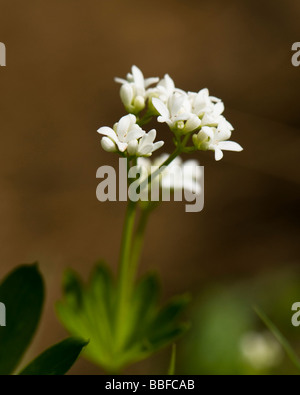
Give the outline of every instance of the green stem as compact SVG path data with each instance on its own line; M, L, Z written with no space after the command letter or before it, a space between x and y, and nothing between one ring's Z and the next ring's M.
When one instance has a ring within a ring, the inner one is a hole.
M144 242L144 237L147 224L150 213L152 210L149 203L149 205L147 208L143 209L142 210L140 219L137 228L135 235L132 249L131 262L131 269L130 267L131 275L131 281L134 282L134 281L138 267L139 262Z
M132 251L132 244L137 206L136 202L129 201L127 208L124 225L121 246L121 251L120 256L117 295L117 303L116 326L115 330L116 336L116 352L118 352L123 346L127 331L126 318L126 313L128 305L130 301L131 290L135 276L143 244L143 238L149 213L152 210L143 211L135 239ZM146 186L156 177L160 174L162 167L167 166L180 154L182 147L178 146L175 150L163 164L141 184L141 190ZM130 169L130 165L128 165L128 173ZM134 166L136 163L136 159L133 164Z
M129 201L127 208L124 225L123 232L119 265L119 272L117 294L117 305L116 328L116 349L118 350L122 347L123 341L124 328L126 320L126 312L130 296L130 256L132 241L132 237L134 229L136 212L136 203Z
M129 270L130 262L130 254L132 241L132 237L134 228L136 211L136 203L129 201L126 214L124 226L122 239L120 259L119 268L119 278L120 294L124 295L124 291L127 287L127 278Z
M149 112L149 110L140 118L141 117L137 117L137 124L141 127L150 122L155 114L150 110Z
M117 300L116 326L115 330L116 336L116 349L118 350L122 345L123 338L122 338L124 331L122 331L123 324L126 319L126 311L128 302L130 295L130 256L135 222L137 203L129 200L127 207L123 229L119 262L117 293ZM127 164L127 178L130 168L130 162L128 159ZM134 160L133 165L136 164Z

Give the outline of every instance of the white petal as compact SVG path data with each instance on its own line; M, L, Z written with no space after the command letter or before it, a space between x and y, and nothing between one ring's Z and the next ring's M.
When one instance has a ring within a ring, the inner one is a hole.
M151 130L150 130L147 134L149 141L149 142L153 143L156 137L156 131L157 130L153 129Z
M158 83L159 79L160 78L152 77L154 78L149 78L145 79L144 86L145 84L145 88L147 88L152 85L156 83Z
M125 152L128 146L128 145L127 143L123 143L119 141L117 143L118 148L120 152Z
M174 115L178 114L186 99L187 99L187 95L175 94L171 97L170 110L171 108L171 114Z
M188 133L193 131L197 129L201 124L201 120L196 116L192 116L192 117L188 119L186 123L184 128L184 132Z
M157 119L158 122L161 123L169 123L170 121L170 119L162 116L159 116Z
M137 140L133 140L129 142L128 145L127 152L128 150L129 155L136 155L138 147L138 142Z
M145 134L141 139L139 143L139 150L143 150L143 148L149 145L153 146L152 145L156 135L156 131L154 129L155 134L153 137L153 130L150 132Z
M221 99L218 98L213 96L210 96L210 99L211 101L216 103L221 102Z
M232 151L239 152L243 151L243 149L238 143L230 141L226 141L222 142L219 142L218 147L222 150Z
M131 105L133 100L134 95L132 87L129 83L125 83L127 84L123 84L120 90L120 93L121 99L124 105L127 107Z
M153 144L147 144L149 145L144 145L139 147L138 152L139 155L144 156L149 154L152 153Z
M136 112L138 112L142 111L145 107L145 98L142 96L137 96L134 101L134 108Z
M115 152L117 151L116 144L108 137L103 137L101 140L101 145L104 150L108 152Z
M211 127L203 126L200 132L200 133L203 132L212 140L214 140L215 135L216 131L216 129Z
M216 161L220 161L223 157L223 152L221 151L222 150L216 147L215 150L215 159Z
M171 93L175 89L175 85L173 80L167 73L164 77L165 81L165 84L167 91Z
M145 135L145 131L137 125L133 125L133 126L129 131L127 135L125 137L124 141L128 143L133 140L136 140L140 138Z
M217 129L215 133L215 139L219 141L220 142L226 141L226 140L230 139L232 133L229 129L225 129L219 130L221 129Z
M173 118L177 121L185 121L191 118L192 115L193 117L193 114L189 113L183 113L181 114L176 116Z
M218 125L220 119L219 118L219 117L212 113L211 114L207 113L203 116L202 123L204 125Z
M133 66L132 69L132 73L134 80L134 82L139 88L143 88L144 90L144 77L142 72L137 66Z
M124 79L116 77L115 79L114 77L114 81L121 84L125 84L129 82L128 81Z
M114 130L108 127L101 127L97 132L102 135L107 136L113 140L113 141L117 142L118 140L117 136Z
M225 107L223 102L217 102L219 103L215 104L214 110L215 114L219 116L220 115L225 111Z
M206 88L202 89L198 92L198 95L203 97L208 98L209 96L209 90Z
M163 118L168 119L170 118L170 114L168 109L164 103L160 100L156 98L153 98L152 101L153 104L156 109L161 115ZM166 122L164 121L163 121L162 122ZM158 121L160 122L162 121Z
M118 137L121 140L119 141L123 141L128 131L128 130L132 123L133 117L132 119L132 114L129 114L129 115L122 117L119 122L117 126L117 130L116 130ZM137 119L134 116L135 120Z
M153 152L159 149L164 145L164 141L160 141L155 143L154 142L152 151Z
M227 121L225 117L221 116L219 120L219 122L218 129L222 131L223 130L229 131L233 131L234 129L232 125Z
M130 120L130 124L131 126L136 124L136 116L132 114L128 114L127 116Z

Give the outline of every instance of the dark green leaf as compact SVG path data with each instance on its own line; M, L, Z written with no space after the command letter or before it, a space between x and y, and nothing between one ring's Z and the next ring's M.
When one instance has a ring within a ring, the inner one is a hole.
M68 304L75 308L80 308L82 304L82 290L83 286L77 274L72 270L68 270L64 273L63 284L63 289L65 298Z
M105 324L107 323L109 325L113 320L114 299L115 295L114 285L112 275L105 263L101 263L96 265L95 269L92 274L90 281L90 293L89 298L93 300L96 309L95 314L97 311L99 305L100 312L101 314L96 315L99 319L100 326L104 325L102 319L105 319Z
M63 375L67 373L77 359L82 350L82 349L89 343L81 339L69 338L55 345L47 350L38 357L23 370L19 375Z
M166 329L155 336L151 336L150 339L151 343L152 351L153 352L170 344L175 342L180 337L191 327L188 323L183 323L181 324L175 324Z
M158 301L160 290L160 286L157 275L151 274L144 277L138 284L134 293L133 298L133 304L136 306L137 314L139 316L139 320L143 315L145 317L155 306Z
M175 323L182 312L184 311L190 300L189 296L185 295L180 297L177 297L172 300L164 307L160 311L157 315L150 328L151 338L155 338L160 337L160 335L172 328Z
M127 347L131 347L141 339L141 340L146 336L145 331L147 327L151 321L157 309L156 305L158 301L160 290L160 285L157 277L154 273L146 276L138 283L132 298L131 309L129 312L129 318L131 326L131 335L127 344Z
M6 307L6 327L0 327L0 374L5 375L13 373L30 343L37 327L41 315L44 298L44 288L43 281L36 264L32 265L25 265L18 268L5 279L0 286L0 300Z

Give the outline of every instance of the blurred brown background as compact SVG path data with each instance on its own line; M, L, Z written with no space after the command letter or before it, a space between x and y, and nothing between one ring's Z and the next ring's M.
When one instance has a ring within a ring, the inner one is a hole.
M0 40L7 46L7 67L0 68L0 219L0 277L19 264L38 260L46 279L47 303L39 333L28 357L66 336L54 314L53 304L60 296L60 284L64 268L72 266L86 277L96 260L103 257L116 268L125 205L112 203L102 204L96 200L96 170L100 165L116 163L115 157L102 151L96 130L102 125L111 125L125 113L118 96L119 88L113 81L114 76L124 77L133 63L139 66L147 77L170 74L180 88L195 91L208 86L210 93L223 99L227 108L225 115L235 127L233 138L245 148L242 154L226 152L223 162L215 163L212 153L203 153L198 157L205 168L205 210L198 214L186 214L183 204L164 204L151 219L141 271L156 269L161 273L166 295L188 290L197 295L202 286L219 279L245 277L280 267L299 264L299 181L300 116L299 105L300 69L291 65L291 45L300 39L300 2L296 0L264 0L257 2L246 0L162 0L143 1L131 0L62 0L42 1L0 0ZM100 373L97 368L82 360L72 369L72 373ZM161 367L153 360L133 368L131 372L159 372Z

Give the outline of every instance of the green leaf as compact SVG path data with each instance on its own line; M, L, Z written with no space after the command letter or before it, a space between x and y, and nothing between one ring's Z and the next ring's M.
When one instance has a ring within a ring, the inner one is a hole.
M176 344L173 344L172 347L172 351L170 363L168 371L168 375L175 375L176 363L176 356L177 352L176 348Z
M131 308L128 314L130 315L128 321L130 321L130 325L131 335L127 344L128 347L133 346L132 345L145 336L145 331L147 327L150 324L153 317L157 310L157 304L160 292L160 285L156 274L151 274L144 277L137 285L132 297Z
M159 312L151 325L149 329L150 333L150 341L155 343L164 338L169 337L172 332L177 333L177 331L181 332L182 328L181 326L177 327L177 320L181 313L183 312L190 301L190 297L186 295L179 297L177 297L172 300L164 307Z
M90 279L90 288L89 299L94 305L94 309L96 306L96 311L92 311L93 315L98 322L98 325L101 327L106 326L103 329L104 333L111 332L111 328L113 320L114 309L115 295L114 285L112 275L110 271L104 263L99 263L95 268ZM101 310L99 312L98 308Z
M44 298L44 288L43 281L36 264L20 266L4 280L0 286L0 300L6 307L6 327L0 327L0 375L6 375L13 373L30 343L38 325L41 315Z
M82 350L82 349L89 343L81 339L69 338L55 345L47 350L38 357L25 368L19 375L63 375L67 373L77 359Z
M165 329L165 331L160 333L159 336L152 337L150 338L152 350L152 352L154 352L170 344L175 342L179 338L185 334L190 328L190 324L188 323L184 323L174 324L174 323L167 329Z
M87 285L84 285L77 275L68 273L65 281L63 300L57 304L57 313L60 320L72 336L91 339L83 354L86 358L111 372L115 372L126 366L146 358L159 349L171 344L188 329L188 325L180 323L179 316L190 300L187 296L175 298L163 308L159 309L158 302L160 291L160 286L157 276L152 274L145 276L133 289L130 302L126 307L126 319L121 326L116 327L116 285L107 267L101 263L94 270ZM120 347L116 349L115 336L121 334L124 341Z
M111 361L112 346L114 341L112 328L113 300L114 296L113 281L110 272L102 262L95 267L87 286L84 285L78 275L72 271L68 270L64 276L63 293L63 300L56 304L56 309L58 317L62 323L73 336L90 339L90 344L84 351L84 355L90 360L101 365L105 365L106 361Z
M135 306L136 312L139 317L143 316L146 317L153 309L156 306L160 292L160 285L156 274L151 274L146 276L139 282L133 295L133 300L132 302Z

